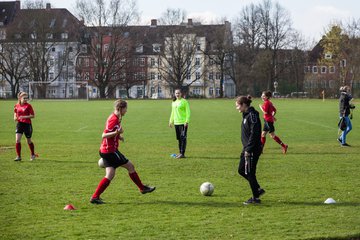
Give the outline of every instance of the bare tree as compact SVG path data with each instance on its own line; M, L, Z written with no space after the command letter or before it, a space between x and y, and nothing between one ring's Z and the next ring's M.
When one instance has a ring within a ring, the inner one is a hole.
M196 53L201 53L201 50L199 48L197 35L193 33L188 33L179 31L175 33L171 31L166 34L164 45L164 50L160 53L159 58L160 63L158 65L159 71L164 78L164 79L171 88L186 88L183 90L187 91L189 86L193 84L196 81L201 79L205 72L201 70L201 66L205 63L205 57L196 57Z
M187 14L185 10L180 8L176 9L171 8L167 8L165 12L163 12L161 17L159 20L160 24L165 25L179 25L184 22L187 17Z
M130 33L127 27L129 23L134 23L138 21L139 15L137 10L136 1L132 0L112 0L108 1L102 0L94 0L90 1L84 0L77 0L76 5L78 16L83 19L86 25L90 26L88 34L88 46L89 50L87 56L94 64L92 70L95 74L88 80L99 89L101 99L110 96L119 84L124 83L121 76L129 76L129 73L124 73L125 69L128 69L129 59L132 55L136 43L130 41ZM117 64L121 62L123 64ZM84 69L79 71L85 71Z
M29 77L26 64L26 59L27 61L26 55L24 51L24 47L20 44L6 43L1 44L0 57L0 69L2 73L3 78L9 83L11 90L12 98L16 98L19 91L20 84L21 84Z

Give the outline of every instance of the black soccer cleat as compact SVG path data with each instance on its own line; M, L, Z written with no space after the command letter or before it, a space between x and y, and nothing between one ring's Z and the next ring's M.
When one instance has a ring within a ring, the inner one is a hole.
M144 194L153 192L156 188L157 187L152 187L144 185L144 187L142 191L141 189L141 193Z
M342 140L339 138L337 138L337 141L341 144L342 144Z
M251 198L242 204L245 204L243 205L256 204L260 204L261 202L262 201L258 198L252 198L254 197Z
M95 204L104 204L104 200L103 202L101 198L91 198L90 201L90 203Z
M260 188L258 190L259 197L265 194L266 192L264 189Z
M13 160L16 161L21 161L22 160L20 156L18 156Z
M340 146L345 147L350 147L352 146L346 143L345 143Z

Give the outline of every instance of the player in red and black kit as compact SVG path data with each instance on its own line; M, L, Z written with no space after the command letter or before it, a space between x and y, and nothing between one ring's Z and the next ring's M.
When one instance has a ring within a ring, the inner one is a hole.
M28 99L27 93L23 92L18 92L18 103L14 107L14 121L17 121L16 132L16 150L17 156L14 161L21 161L21 139L23 134L25 134L26 139L31 152L30 160L33 161L38 156L35 154L35 150L34 144L31 139L33 130L31 122L31 118L35 117L34 111L31 105L27 103Z
M263 130L261 136L261 141L263 148L264 148L266 140L266 134L269 133L272 138L279 144L280 144L282 148L282 152L285 154L287 153L288 145L284 144L279 137L275 135L275 130L274 123L277 119L274 117L276 113L276 109L270 100L271 96L272 98L272 93L269 91L263 91L261 97L264 102L263 105L259 105L260 108L264 114L264 125Z
M155 190L155 187L145 186L141 181L137 173L133 164L118 150L119 140L124 140L121 134L124 132L122 128L121 123L122 117L126 114L127 110L127 102L122 100L116 100L114 106L115 110L108 118L106 124L105 130L103 132L102 137L102 141L100 149L100 155L103 159L104 164L106 173L105 177L101 180L96 190L89 201L94 204L100 204L105 203L101 200L100 196L105 190L109 185L111 181L115 175L116 168L121 167L126 168L132 181L136 184L142 194L150 193Z

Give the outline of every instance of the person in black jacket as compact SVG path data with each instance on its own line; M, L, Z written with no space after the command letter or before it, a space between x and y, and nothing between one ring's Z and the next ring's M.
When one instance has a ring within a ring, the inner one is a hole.
M239 96L236 101L236 109L243 114L243 120L241 126L241 137L243 148L240 157L240 161L238 169L238 173L248 181L250 185L252 192L253 196L243 204L257 204L262 202L259 197L265 193L265 190L261 188L257 180L256 175L256 171L257 163L262 151L261 136L261 124L259 116L259 112L257 111L250 105L252 101L250 96Z
M344 119L346 123L346 128L342 133L338 140L341 144L341 146L345 147L349 147L350 145L346 143L346 137L348 133L352 130L352 125L349 117L350 113L350 109L354 108L354 107L350 102L352 99L352 95L351 97L350 90L351 90L349 86L342 86L340 89L339 108L340 119L344 117Z

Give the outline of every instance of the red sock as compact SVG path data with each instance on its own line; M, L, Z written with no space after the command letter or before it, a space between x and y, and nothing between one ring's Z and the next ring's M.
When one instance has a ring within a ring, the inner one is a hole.
M92 197L93 198L99 198L100 196L105 190L109 185L111 181L105 177L100 181L100 182L95 192Z
M266 141L266 137L261 137L261 142L263 146L265 145Z
M20 143L16 143L16 150L17 156L19 156L20 158L21 154L21 143L19 142Z
M34 145L35 144L32 143L28 144L31 151L31 155L35 155L34 150Z
M280 140L281 139L277 136L275 136L273 139L279 144L283 147L286 145Z
M144 188L144 186L141 181L137 173L138 172L132 172L134 173L129 173L129 175L133 182L136 184L140 191L142 191Z

